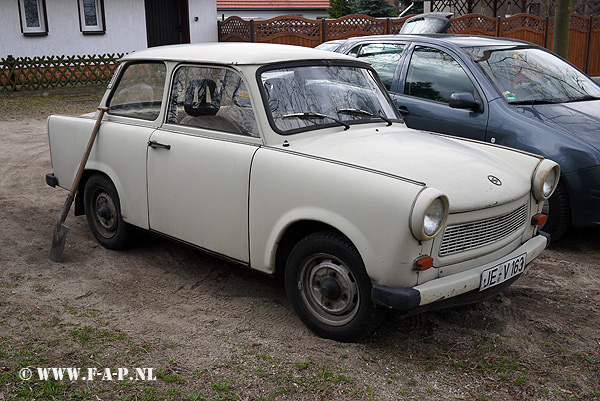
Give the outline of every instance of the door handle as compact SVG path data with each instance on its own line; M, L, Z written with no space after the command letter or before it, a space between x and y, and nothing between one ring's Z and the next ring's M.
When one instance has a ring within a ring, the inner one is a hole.
M409 115L410 113L406 106L399 106L398 109L400 113L404 116L405 115Z
M171 147L171 145L165 144L160 143L153 140L148 141L148 143L149 147L157 149L158 148L165 149L169 150Z

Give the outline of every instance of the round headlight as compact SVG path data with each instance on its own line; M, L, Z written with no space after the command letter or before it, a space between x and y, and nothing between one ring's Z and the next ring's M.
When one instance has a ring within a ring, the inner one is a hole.
M428 236L434 236L439 230L446 216L446 209L444 203L441 198L436 198L428 207L425 212L423 223L423 227L424 233Z
M556 181L557 179L556 172L553 168L547 175L546 178L543 183L542 190L543 195L547 198L549 198L553 192L555 187Z
M411 215L410 228L414 237L419 240L429 240L439 234L443 227L447 219L449 211L449 204L447 196L433 188L425 188L418 196L414 203Z
M544 159L539 163L533 176L532 191L535 198L539 201L543 201L549 198L557 187L560 174L560 168L558 164L548 159Z

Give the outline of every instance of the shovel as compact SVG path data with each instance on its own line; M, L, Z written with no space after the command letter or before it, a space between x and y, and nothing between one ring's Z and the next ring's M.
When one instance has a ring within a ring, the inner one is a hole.
M109 109L106 107L99 107L98 109L100 112L98 116L86 149L69 193L63 206L58 220L55 225L52 240L52 244L50 252L50 259L55 262L61 262L63 257L65 242L69 227L63 224L65 221L72 204L80 182L83 172L96 137L104 114Z

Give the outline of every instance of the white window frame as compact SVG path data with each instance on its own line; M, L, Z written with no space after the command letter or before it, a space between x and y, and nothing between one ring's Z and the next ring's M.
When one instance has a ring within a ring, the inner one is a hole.
M79 18L80 25L80 29L83 34L105 34L105 28L104 5L103 0L91 0L95 2L96 16L97 25L88 25L86 24L84 4L84 0L78 0Z
M18 0L21 28L22 33L25 35L29 35L33 36L38 35L47 35L48 31L47 24L46 4L45 0L34 0L37 2L37 6L39 26L37 27L28 27L27 24L26 12L24 0Z

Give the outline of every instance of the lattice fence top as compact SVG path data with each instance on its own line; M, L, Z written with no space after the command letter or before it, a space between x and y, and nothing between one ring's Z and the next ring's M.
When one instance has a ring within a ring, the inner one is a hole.
M468 14L455 19L451 19L452 23L449 29L448 33L457 33L476 30L496 35L497 27L498 22L497 18L492 18L477 14Z
M235 16L231 16L224 21L218 21L219 35L219 41L250 41L250 33L251 25L249 21L246 21L241 18Z
M589 28L590 21L590 17L581 16L581 15L574 14L571 18L571 29L575 29L579 30L583 32L587 32ZM600 17L597 18L600 19Z
M546 23L546 19L529 14L519 14L502 19L502 25L501 27L503 32L508 32L516 29L520 29L527 28L535 31L544 32Z
M368 34L386 34L386 21L363 15L350 15L331 21L326 21L328 39L334 39L342 36L346 37L349 33L353 34L357 33Z
M51 56L14 58L10 57L0 59L0 90L5 91L34 90L89 84L100 84L108 82L112 76L118 64L118 60L123 57L124 53L116 54L89 55L79 56Z
M255 24L257 38L260 39L281 33L285 33L305 36L310 37L320 36L322 27L320 23L316 21L307 19L300 17L279 17L262 21L256 21Z

